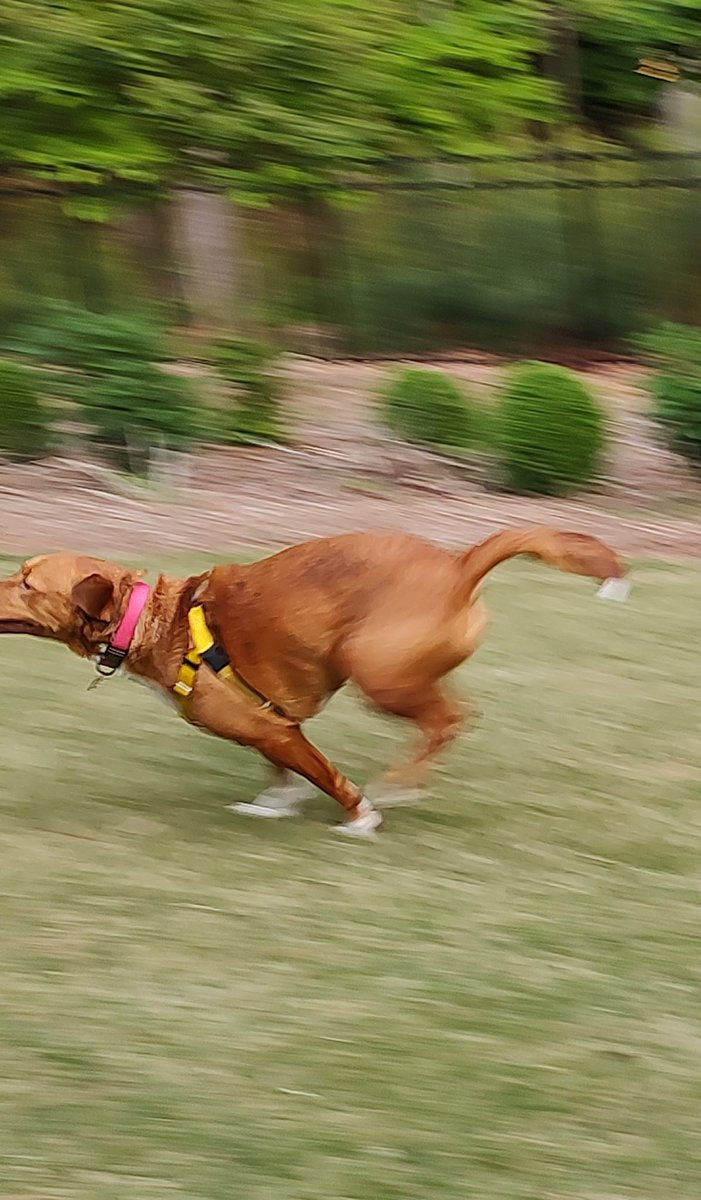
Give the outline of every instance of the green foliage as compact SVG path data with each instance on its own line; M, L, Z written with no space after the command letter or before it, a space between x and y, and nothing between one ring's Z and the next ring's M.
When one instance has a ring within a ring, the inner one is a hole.
M546 123L557 115L557 90L535 69L535 56L545 48L541 5L533 0L513 0L507 5L494 4L492 0L472 0L469 5L434 3L420 6L423 19L416 19L416 6L401 19L397 39L389 49L384 65L386 76L384 99L390 120L408 144L447 154L489 149L491 137L497 130L502 136L520 132L525 121L533 118Z
M382 390L380 400L383 417L390 428L407 441L419 444L432 444L445 447L465 448L474 445L478 438L480 422L477 410L450 377L441 372L419 368L409 368L399 374Z
M217 426L219 440L232 444L283 442L287 440L280 407L281 385L275 370L277 355L273 349L263 344L229 337L220 339L212 349L211 357L213 366L226 386L226 407Z
M168 357L159 330L146 320L94 313L68 305L48 305L42 318L25 331L16 348L43 366L45 388L54 395L79 406L92 426L94 437L109 453L118 466L141 474L147 469L149 449L155 445L173 448L187 445L194 434L193 398L187 381L163 369Z
M665 322L655 329L636 335L631 341L634 348L639 351L651 366L672 369L678 372L694 374L701 369L701 329L672 322Z
M577 162L547 165L547 176L581 181L581 188L531 190L518 188L443 193L438 189L377 193L364 212L343 214L347 258L337 267L332 249L326 250L320 273L335 293L303 296L308 308L286 314L290 323L327 319L332 336L339 327L353 330L345 348L357 355L422 355L436 350L470 346L536 358L560 345L617 346L618 340L667 313L680 300L679 248L691 244L694 195L679 189L646 189L644 206L635 188L602 187L594 193L586 187L591 179L639 179L640 167L631 158L631 164ZM477 163L469 173L476 180L542 179L543 164ZM276 247L267 272L284 272L280 298L297 285L299 265ZM451 175L467 182L465 167L450 168ZM683 291L693 296L693 283Z
M21 178L58 183L62 210L74 215L66 228L107 220L121 200L162 198L177 184L218 188L239 201L261 204L292 198L301 209L316 197L336 198L347 177L396 177L399 159L496 152L496 147L532 148L529 123L594 122L615 132L633 117L653 112L659 85L634 73L638 52L698 47L698 0L633 0L623 7L606 0L576 0L562 7L535 0L448 2L444 0L267 0L230 7L219 0L105 0L89 5L83 0L5 0L0 9L0 168ZM375 256L374 273L362 278L362 252L329 236L330 262L299 284L295 305L325 309L320 319L337 328L355 319L369 328L351 349L392 351L473 339L497 345L519 322L517 344L533 347L535 334L611 339L657 314L628 315L640 296L652 295L657 277L641 279L653 242L643 234L642 268L634 251L639 212L633 213L623 245L632 248L620 266L619 234L595 214L609 206L628 204L619 190L572 191L510 194L496 190L460 196L462 232L447 211L446 239L452 230L468 251L458 264L431 238L427 263L410 261L398 248ZM71 250L55 232L60 261L29 280L23 264L3 264L1 318L8 289L38 287L99 307L126 282L90 277L91 253ZM405 270L423 274L416 301L401 279ZM471 220L486 198L495 216L493 227ZM49 241L45 223L35 232L38 258ZM531 220L506 211L524 197ZM467 166L465 174L489 178L489 166ZM576 96L575 113L563 103L568 83ZM655 211L660 193L647 191L645 210ZM401 316L401 339L387 336ZM672 242L671 232L656 221L660 236ZM274 295L278 308L285 301L283 284ZM317 238L311 256L324 257ZM485 266L477 281L476 260Z
M398 152L463 150L488 145L493 134L509 135L527 117L546 119L554 92L534 68L534 55L542 48L544 35L537 0L512 0L505 11L490 0L475 0L468 6L416 6L415 0L281 0L237 5L233 20L231 6L210 0L195 5L177 0L105 0L88 6L83 1L5 0L0 18L0 161L35 174L95 188L118 181L122 190L167 187L175 180L214 182L255 198L328 186L338 171L357 163L375 164Z
M96 440L108 449L116 464L135 473L144 473L148 465L148 454L151 447L184 448L188 446L196 429L190 389L186 380L159 370L152 363L132 363L129 374L108 374L95 376L82 392L80 399L86 415L93 425Z
M7 360L0 360L0 456L21 460L40 459L47 451L49 444L48 420L39 399L35 380L30 370L21 364Z
M662 85L649 77L636 74L635 67L639 58L646 55L663 59L673 56L682 48L691 56L698 55L701 48L698 0L658 0L653 4L646 0L630 0L624 5L613 4L608 0L570 0L567 8L576 37L576 49L579 65L583 115L608 133L621 131L625 125L641 118L655 116Z
M670 447L683 455L697 468L701 467L701 330L690 327L666 322L657 329L634 339L634 344L653 368L653 375L645 382L654 402L654 415L661 427Z
M40 361L49 363L71 373L72 386L78 389L83 381L97 375L130 375L135 363L165 362L169 357L165 349L161 330L144 315L133 316L96 313L64 302L46 302L30 324L23 329L18 340L20 348Z
M339 173L360 162L370 167L402 153L465 153L523 133L526 121L544 124L563 115L568 73L580 80L584 115L611 124L653 110L658 86L633 71L639 52L698 48L698 0L633 0L623 7L606 0L577 0L559 8L537 0L471 0L470 5L431 0L260 0L231 7L216 0L131 0L87 4L82 0L4 0L0 17L0 161L7 166L95 192L66 198L71 211L99 221L106 215L99 189L117 184L124 194L167 188L176 180L213 182L255 199L328 187ZM563 50L558 17L564 15L568 44Z
M564 495L593 481L605 442L605 419L601 408L583 384L572 372L552 364L532 362L520 365L512 373L503 391L497 417L497 440L508 483L518 492L551 495Z

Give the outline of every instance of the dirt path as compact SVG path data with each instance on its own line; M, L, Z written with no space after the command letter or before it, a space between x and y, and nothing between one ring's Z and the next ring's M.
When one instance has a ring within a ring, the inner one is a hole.
M677 556L701 554L701 488L681 462L656 446L651 425L641 414L645 400L636 386L638 371L629 365L597 367L587 377L610 411L614 437L606 484L599 493L566 503L490 494L475 475L389 441L372 417L372 394L389 369L378 364L331 363L297 359L289 363L290 404L297 417L295 447L288 450L214 450L194 461L191 481L170 500L115 494L80 463L51 460L37 467L0 466L0 551L13 554L68 547L120 555L198 548L223 554L237 546L276 547L309 537L358 529L402 528L457 548L505 525L545 523L601 534L625 553ZM479 390L489 392L498 377L498 366L483 360L440 364Z

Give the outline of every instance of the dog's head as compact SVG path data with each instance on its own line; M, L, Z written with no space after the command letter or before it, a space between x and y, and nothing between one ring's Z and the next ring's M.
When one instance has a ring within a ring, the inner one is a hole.
M99 645L107 640L116 627L125 610L130 590L140 577L140 573L128 570L110 562L70 553L57 553L34 558L25 562L13 576L0 582L0 633L28 634L63 642L83 657L91 656Z

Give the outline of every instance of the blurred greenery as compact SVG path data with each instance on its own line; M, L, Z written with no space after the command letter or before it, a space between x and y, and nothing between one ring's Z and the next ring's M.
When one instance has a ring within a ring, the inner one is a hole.
M142 475L148 471L149 453L154 445L167 448L186 446L198 429L194 413L195 396L189 382L163 368L174 355L166 347L164 331L142 314L138 317L97 314L66 303L54 302L45 305L34 321L18 331L10 345L18 356L38 365L46 394L76 407L89 424L101 447L107 450L117 466Z
M466 448L475 445L482 431L482 424L476 402L447 373L423 368L406 368L395 375L384 387L380 395L380 415L390 429L410 442L447 447Z
M281 409L282 382L278 371L278 355L274 348L261 343L223 336L212 347L209 355L213 369L225 385L224 405L219 410L215 428L218 440L230 444L245 444L287 441L287 435Z
M701 330L666 322L660 327L634 339L634 345L647 360L652 368L651 374L643 381L653 399L653 412L672 449L683 454L696 469L701 469Z
M531 120L543 127L554 121L597 119L613 129L651 112L657 90L655 83L633 73L637 55L650 47L662 54L699 46L698 0L636 0L622 8L603 0L575 0L556 6L541 0L514 0L497 5L488 0L453 5L437 0L287 0L237 4L235 11L216 0L107 0L90 6L82 0L5 0L0 15L0 161L8 167L73 184L122 184L125 189L162 188L197 179L260 196L324 185L338 168L361 162L373 164L390 154L465 152L523 132ZM580 112L573 112L570 73L577 75Z
M18 460L29 460L41 458L47 451L50 444L49 417L42 407L36 374L22 364L0 358L0 456Z
M701 324L701 196L691 166L674 165L689 181L689 188L613 187L614 179L645 183L650 172L633 158L621 164L583 163L570 172L581 180L581 189L510 187L483 190L443 191L436 185L421 191L388 190L366 196L361 206L332 210L333 227L321 229L317 218L292 207L246 213L241 217L242 254L256 266L227 311L233 324L238 311L251 317L250 335L292 350L375 355L418 354L466 345L531 356L576 342L613 347L634 332L668 319ZM84 223L61 213L60 201L33 197L5 200L0 193L0 323L6 338L43 306L43 297L56 297L104 313L150 315L156 306L164 323L182 325L190 318L180 290L181 269L175 247L160 241L169 209L133 209L128 217L107 227ZM473 166L468 173L477 180L505 181L515 169L507 163ZM143 237L130 224L132 217L147 222ZM612 185L586 190L590 179Z
M0 135L0 158L9 165L73 184L120 181L126 187L164 187L195 179L259 196L321 185L340 167L426 146L432 150L466 150L499 132L515 131L524 118L544 119L555 106L552 87L533 68L533 55L543 48L545 35L533 0L511 0L506 11L484 0L424 17L406 0L343 0L280 0L276 3L240 3L234 12L217 0L140 0L128 4L113 0L94 5L68 0L61 4L5 0L0 21L0 97L5 112Z
M650 86L650 78L636 73L635 67L642 54L668 61L681 52L691 57L698 56L701 45L701 8L697 0L676 0L651 3L647 0L629 0L624 6L608 0L567 0L566 4L554 6L555 11L568 15L580 68L578 81L582 114L608 134L616 134L632 122L656 116L657 89Z
M592 483L596 477L605 443L605 418L603 410L584 384L574 373L554 364L532 362L521 364L510 372L505 382L496 417L497 442L507 482L518 492L548 495L566 495L583 486Z
M283 387L278 351L264 342L221 336L208 346L196 342L184 350L194 356L185 371L176 351L176 341L156 312L99 314L65 301L36 301L30 318L16 326L4 342L4 352L14 358L0 363L9 388L0 431L0 450L31 457L47 443L38 439L37 420L42 411L29 383L52 405L54 418L75 433L82 424L117 468L144 475L148 473L152 450L186 449L196 440L234 444L285 442L290 434L282 410ZM19 408L23 395L28 403L24 416Z
M662 84L634 71L640 53L695 58L701 44L700 0L635 0L623 7L599 0L446 3L441 0L291 0L224 5L218 0L112 0L90 5L81 0L6 0L0 11L0 321L5 330L30 316L37 297L54 297L105 312L159 300L174 324L201 322L188 282L199 268L207 292L207 228L181 230L176 213L182 189L211 188L228 198L241 241L220 251L238 268L245 258L254 268L220 306L224 328L257 325L284 345L306 350L312 327L316 344L355 354L415 352L467 342L502 349L538 349L536 343L579 341L607 344L660 318L698 321L701 268L697 169L678 161L671 170L688 174L689 191L592 189L623 174L626 187L640 174L634 159L622 167L582 162L574 191L528 190L545 168L504 164L505 154L645 145L653 135ZM434 159L478 154L487 162L464 161L461 193L391 191L359 198L352 185L427 184ZM517 172L525 186L497 189ZM470 190L493 178L497 191Z
M221 249L222 256L255 264L218 311L223 328L256 327L286 347L370 354L417 352L468 343L516 352L576 341L608 345L657 319L701 320L698 192L646 191L588 187L641 173L635 165L580 164L575 192L527 190L542 169L497 164L509 153L645 142L644 126L654 126L661 84L634 71L639 53L694 56L700 44L699 0L616 6L597 0L555 5L539 0L446 4L439 0L286 0L237 6L234 30L230 10L215 0L131 0L130 4L7 0L0 13L0 229L0 321L5 331L28 318L38 298L54 297L106 313L160 301L171 323L198 324L202 315L187 285L210 231L182 231L175 214L181 188L213 188L237 203L240 246ZM426 185L432 174L405 164L477 153L489 161L464 163L461 193L389 191L351 202L354 183ZM473 193L473 184L507 183L516 171L525 187ZM13 195L39 186L60 191L53 197Z

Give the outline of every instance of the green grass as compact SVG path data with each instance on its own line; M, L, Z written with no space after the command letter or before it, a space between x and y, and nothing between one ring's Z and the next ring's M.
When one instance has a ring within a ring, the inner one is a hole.
M0 981L0 1196L60 1200L502 1200L698 1200L701 1174L701 1026L699 936L701 836L699 707L697 637L701 570L693 566L641 567L629 606L598 604L589 583L534 568L503 568L487 590L495 620L488 643L460 678L483 707L481 724L446 760L429 801L417 810L393 810L377 844L350 844L327 833L335 806L320 796L299 822L250 822L226 812L224 804L253 795L265 775L256 756L188 729L139 686L117 680L87 694L90 668L59 647L23 639L2 639ZM400 750L401 730L370 715L344 695L311 728L319 744L359 781L373 775Z

